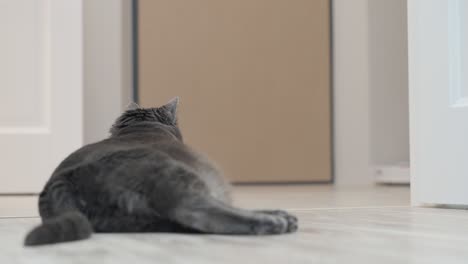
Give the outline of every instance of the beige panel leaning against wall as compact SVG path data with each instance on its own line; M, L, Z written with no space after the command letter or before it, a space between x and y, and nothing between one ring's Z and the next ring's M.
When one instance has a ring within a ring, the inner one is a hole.
M139 102L145 106L159 105L176 95L181 96L180 122L186 142L207 154L221 165L229 178L237 182L326 182L331 180L330 66L330 3L326 0L309 1L303 0L283 1L279 0L217 1L202 0L198 1L139 0Z

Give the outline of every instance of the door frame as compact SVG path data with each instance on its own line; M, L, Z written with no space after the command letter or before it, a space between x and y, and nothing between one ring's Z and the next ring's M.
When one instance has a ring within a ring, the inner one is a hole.
M84 8L83 12L84 26L83 30L84 38L84 121L84 143L91 143L107 137L109 129L113 122L121 113L129 103L135 100L134 95L133 61L132 18L132 3L127 0L83 0Z

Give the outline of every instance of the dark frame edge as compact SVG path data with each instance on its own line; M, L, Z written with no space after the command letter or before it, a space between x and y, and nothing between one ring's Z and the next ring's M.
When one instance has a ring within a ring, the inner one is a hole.
M131 17L132 24L131 29L132 27L132 80L133 78L132 85L132 94L134 102L139 103L139 92L138 94L139 88L139 54L138 50L139 44L139 26L138 19L139 21L138 10L138 0L132 0L132 19Z
M334 34L333 25L333 4L334 0L329 0L329 31L330 37L329 35L330 46L329 55L330 61L329 65L330 91L330 133L331 133L330 140L330 166L331 166L330 170L331 174L330 183L335 184L336 182L336 177L335 172L336 174L335 163L335 155L334 150L335 142L334 138L335 134L334 117L334 69L334 43L333 32Z

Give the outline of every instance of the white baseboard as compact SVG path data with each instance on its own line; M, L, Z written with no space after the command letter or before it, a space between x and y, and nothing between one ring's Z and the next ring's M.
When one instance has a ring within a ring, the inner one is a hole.
M378 165L373 167L373 173L376 183L387 184L410 184L410 169L409 164L396 164L394 165Z

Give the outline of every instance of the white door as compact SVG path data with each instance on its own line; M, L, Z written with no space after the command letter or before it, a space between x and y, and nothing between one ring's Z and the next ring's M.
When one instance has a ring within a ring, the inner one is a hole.
M431 204L454 205L468 205L468 1L462 0L409 0L408 10L409 38L410 119L411 135L411 174L412 204L417 205Z
M77 0L0 0L0 193L34 193L40 190L57 164L68 154L82 144L82 2Z

